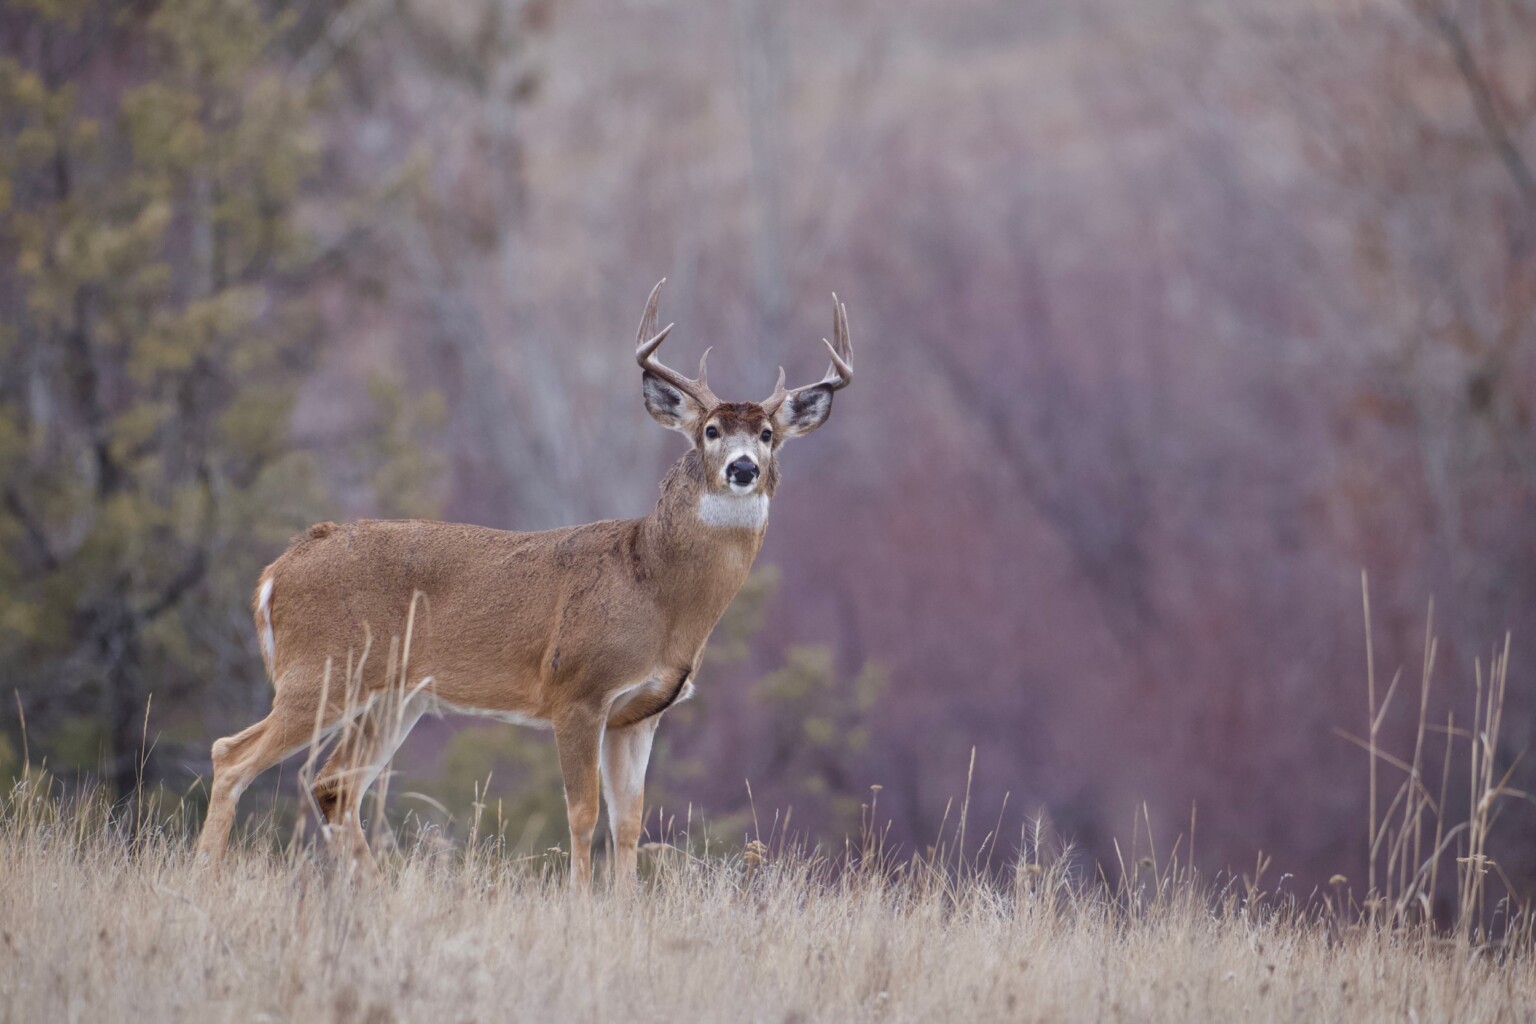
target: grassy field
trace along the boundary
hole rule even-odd
[[[1019,837],[1017,862],[997,868],[1007,845],[988,834],[989,859],[962,860],[969,799],[932,850],[904,859],[882,849],[873,802],[864,835],[834,854],[800,849],[773,834],[732,850],[684,832],[643,848],[644,887],[628,894],[567,895],[561,853],[516,857],[495,835],[446,838],[440,826],[404,824],[402,834],[383,833],[380,878],[347,879],[298,826],[284,847],[268,820],[237,846],[217,877],[192,861],[194,813],[144,797],[109,806],[31,769],[0,801],[0,1008],[5,1022],[146,1020],[405,1021],[1175,1021],[1536,1021],[1536,934],[1528,905],[1513,899],[1487,844],[1501,804],[1534,800],[1509,786],[1499,739],[1509,663],[1508,644],[1476,667],[1472,729],[1445,723],[1443,757],[1434,757],[1427,711],[1436,645],[1427,643],[1414,751],[1401,759],[1380,748],[1380,726],[1399,684],[1379,688],[1368,656],[1369,732],[1355,740],[1367,751],[1371,858],[1364,877],[1300,896],[1273,882],[1261,856],[1250,870],[1207,880],[1180,861],[1181,839],[1158,856],[1149,830],[1105,871],[1059,850],[1044,832]],[[1448,821],[1447,787],[1454,781],[1467,795],[1467,820]],[[1385,768],[1404,780],[1393,792],[1379,776]]]
[[[1008,876],[986,878],[933,863],[844,854],[835,859],[753,846],[735,855],[700,858],[668,845],[650,849],[645,889],[630,897],[570,898],[562,887],[559,858],[518,862],[482,844],[446,844],[421,836],[385,857],[380,881],[347,882],[296,844],[288,853],[244,843],[216,879],[194,866],[184,827],[131,824],[132,814],[108,816],[100,805],[64,802],[35,780],[10,794],[0,827],[0,1003],[6,1021],[198,1020],[389,1021],[767,1021],[1083,1020],[1522,1021],[1536,1019],[1536,964],[1528,928],[1502,940],[1440,934],[1424,924],[1370,922],[1370,911],[1323,898],[1304,905],[1266,895],[1255,882],[1203,883],[1175,863],[1131,865],[1133,886],[1086,882],[1063,860],[1042,864],[1027,855]]]

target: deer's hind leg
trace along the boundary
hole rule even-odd
[[[198,841],[197,857],[200,862],[216,868],[222,860],[233,823],[239,796],[259,774],[316,741],[317,711],[314,698],[318,693],[318,686],[312,691],[301,686],[287,685],[276,690],[271,711],[264,719],[235,735],[217,740],[212,747],[213,778],[206,819]],[[322,737],[334,729],[341,713],[328,710],[319,730]]]
[[[406,736],[425,711],[425,703],[414,697],[403,704],[382,700],[371,706],[347,727],[312,785],[312,793],[325,822],[328,838],[334,852],[346,860],[349,866],[373,873],[376,868],[361,822],[361,806],[368,789],[378,778]]]

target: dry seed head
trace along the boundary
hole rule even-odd
[[[768,848],[760,840],[752,840],[746,845],[743,856],[743,863],[749,869],[755,869],[767,863],[768,857]]]

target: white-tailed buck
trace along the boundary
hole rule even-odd
[[[327,737],[342,734],[311,786],[329,833],[356,862],[372,863],[359,818],[362,798],[414,723],[425,713],[464,712],[553,727],[564,784],[572,845],[571,885],[582,890],[590,885],[590,848],[599,810],[600,781],[608,803],[617,884],[633,883],[643,814],[643,780],[661,713],[690,694],[703,649],[717,621],[745,581],[763,540],[783,443],[820,427],[852,373],[846,310],[834,300],[833,362],[825,380],[786,391],[782,368],[773,394],[762,403],[722,403],[708,388],[704,358],[694,380],[661,365],[654,355],[672,327],[657,330],[658,283],[647,302],[636,345],[645,405],[654,420],[687,436],[691,448],[665,475],[656,507],[645,517],[528,533],[421,520],[319,524],[300,537],[260,575],[253,608],[264,661],[276,693],[266,719],[212,746],[213,784],[198,854],[215,865],[223,855],[239,795],[260,772]]]

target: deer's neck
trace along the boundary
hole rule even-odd
[[[683,456],[671,469],[661,484],[661,496],[651,514],[640,522],[643,542],[656,575],[672,586],[685,587],[699,596],[702,612],[708,612],[717,604],[716,617],[744,583],[765,535],[768,509],[767,495],[738,496],[713,494],[705,483],[702,462],[696,449]]]

